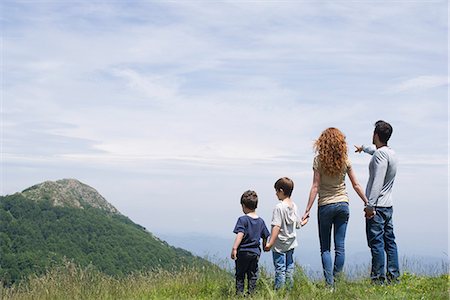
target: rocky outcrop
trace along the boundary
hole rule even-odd
[[[27,198],[32,200],[39,201],[44,199],[49,200],[56,206],[63,206],[74,207],[82,209],[88,207],[93,207],[115,214],[119,214],[119,211],[93,188],[75,179],[63,179],[55,182],[53,181],[47,181],[33,186],[22,191],[22,194]]]

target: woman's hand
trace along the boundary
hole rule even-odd
[[[307,218],[303,219],[302,220],[300,224],[302,227],[306,225],[307,224],[309,220],[309,215]]]
[[[310,214],[309,210],[308,212],[305,212],[301,219],[302,221],[303,224],[303,221],[309,219],[310,215]]]
[[[365,218],[370,219],[374,217],[376,213],[376,212],[373,207],[367,206],[364,209],[365,214]]]

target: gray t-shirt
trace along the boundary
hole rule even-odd
[[[297,207],[294,202],[292,208],[287,204],[283,202],[279,202],[273,211],[271,226],[280,226],[280,231],[278,237],[275,241],[273,247],[273,251],[281,253],[286,252],[298,246],[296,234],[296,228],[300,222]]]
[[[393,207],[392,191],[397,169],[397,159],[394,151],[386,145],[377,149],[373,146],[363,146],[363,151],[372,155],[372,158],[369,165],[369,177],[366,189],[366,196],[368,199],[370,206],[385,207]]]

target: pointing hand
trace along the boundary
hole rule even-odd
[[[362,146],[358,146],[354,145],[355,149],[356,148],[355,152],[357,153],[361,153],[363,151],[363,147]]]

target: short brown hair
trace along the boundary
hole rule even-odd
[[[274,187],[277,191],[282,190],[285,195],[289,197],[291,196],[294,186],[294,184],[292,180],[290,178],[286,177],[282,177],[275,182]]]
[[[257,208],[258,201],[258,197],[255,191],[249,190],[243,193],[241,197],[241,204],[245,206],[245,207],[249,209],[254,210]]]
[[[388,123],[382,120],[380,120],[375,123],[375,128],[374,133],[376,133],[382,143],[387,143],[390,138],[392,134],[393,130],[392,126]]]

